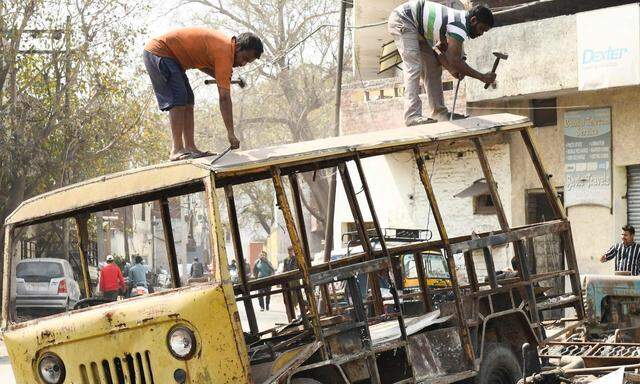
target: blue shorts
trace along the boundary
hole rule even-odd
[[[150,77],[160,110],[167,111],[176,106],[194,105],[194,95],[185,72],[177,61],[172,58],[157,56],[145,50],[143,56],[145,66]]]

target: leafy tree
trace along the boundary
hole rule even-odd
[[[39,193],[92,177],[140,165],[158,162],[168,151],[168,137],[160,122],[160,117],[151,109],[152,93],[146,89],[146,78],[136,63],[141,62],[139,49],[133,49],[144,29],[137,22],[147,10],[146,2],[110,0],[77,0],[71,1],[15,0],[10,2],[0,2],[0,171],[0,218],[1,222],[23,200]],[[63,248],[69,246],[69,224],[60,227]],[[0,243],[4,241],[2,231]]]

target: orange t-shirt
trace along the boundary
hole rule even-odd
[[[230,89],[230,84],[235,52],[235,37],[230,38],[218,31],[206,28],[192,27],[178,29],[155,38],[145,45],[145,50],[160,57],[168,57],[176,59],[184,70],[208,68],[214,71],[218,86],[225,89]]]

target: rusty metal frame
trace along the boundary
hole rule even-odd
[[[365,260],[371,260],[375,257],[372,251],[371,243],[366,230],[361,210],[357,201],[357,196],[345,162],[338,164],[338,170],[340,174],[343,186],[358,233],[365,255]],[[368,274],[368,278],[369,284],[373,298],[374,312],[377,315],[384,313],[382,297],[377,274]]]
[[[276,199],[283,216],[298,265],[303,277],[303,282],[311,316],[311,323],[316,340],[322,343],[320,351],[323,358],[330,356],[322,335],[319,315],[314,294],[310,284],[310,268],[305,261],[304,253],[293,216],[289,204],[283,183],[279,168],[273,166],[272,171],[272,180],[276,195]]]
[[[88,298],[92,296],[88,264],[88,251],[89,237],[87,225],[88,223],[88,214],[76,216],[76,222],[78,233],[78,248],[79,252],[83,278],[83,286],[85,293],[85,297]]]
[[[300,192],[300,185],[296,174],[294,172],[288,176],[292,196],[294,204],[294,209],[299,229],[299,233],[303,246],[307,266],[310,268],[312,264],[311,255],[302,206],[302,198]],[[329,300],[330,296],[326,285],[324,285],[319,288],[325,304],[325,308],[328,314],[332,314],[332,309]],[[306,312],[304,304],[300,297],[298,297],[298,304],[300,308],[301,315],[304,317],[305,312]],[[296,295],[301,297],[300,289],[296,289]]]
[[[239,229],[234,195],[232,186],[229,185],[224,187],[225,197],[227,208],[228,217],[230,229],[239,278],[242,288],[244,297],[250,295],[250,291],[247,282],[247,272],[245,269],[245,260],[242,247],[242,241]],[[259,331],[253,304],[251,298],[245,298],[243,300],[251,334],[257,334]]]
[[[455,262],[451,246],[435,194],[432,187],[430,178],[427,171],[421,151],[419,146],[415,146],[413,150],[415,161],[417,166],[420,179],[427,195],[432,212],[445,252],[452,283],[455,299],[455,304],[461,341],[463,342],[466,356],[471,364],[473,365],[475,361],[475,355],[471,338],[467,324],[465,320],[465,314],[462,305],[460,288],[457,279]]]
[[[170,213],[169,203],[167,197],[162,197],[159,202],[160,204],[161,216],[165,241],[165,245],[170,272],[172,279],[172,284],[173,288],[177,288],[181,286],[176,252]]]
[[[1,328],[5,328],[13,318],[11,311],[11,289],[10,278],[13,276],[12,271],[13,263],[12,250],[14,242],[13,236],[14,234],[14,225],[6,225],[5,228],[4,247],[3,252],[3,265],[2,296],[2,316],[0,326]]]

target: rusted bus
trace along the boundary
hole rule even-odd
[[[324,384],[364,380],[383,383],[405,381],[448,383],[470,378],[488,370],[483,361],[485,350],[495,354],[495,344],[506,343],[500,348],[513,352],[519,342],[541,343],[535,314],[547,308],[536,303],[534,282],[548,276],[530,275],[523,268],[515,278],[498,280],[493,275],[488,285],[472,277],[468,286],[457,282],[455,253],[485,250],[488,262],[492,262],[491,247],[551,233],[560,233],[570,242],[570,227],[566,218],[511,229],[505,221],[499,230],[474,236],[447,237],[446,218],[438,211],[436,225],[442,240],[396,245],[381,243],[378,249],[370,244],[361,209],[369,209],[378,238],[384,239],[360,159],[405,151],[413,154],[434,213],[439,207],[421,156],[423,148],[439,142],[476,140],[505,132],[522,133],[527,145],[529,121],[524,117],[502,114],[435,124],[230,153],[213,164],[207,158],[161,165],[110,175],[61,189],[24,202],[6,221],[7,245],[5,252],[5,289],[3,293],[3,330],[12,354],[26,344],[37,357],[56,352],[70,368],[71,379],[81,383],[95,362],[99,375],[112,371],[111,357],[134,364],[133,375],[146,375],[145,366],[152,368],[155,382],[172,382],[176,369],[183,369],[187,381],[196,383],[287,382],[309,378]],[[158,204],[172,285],[166,292],[78,310],[28,324],[31,332],[23,333],[11,310],[12,232],[14,228],[64,218],[82,217],[99,211],[154,201]],[[331,167],[339,167],[364,253],[312,266],[296,175]],[[233,187],[250,182],[270,182],[283,216],[299,269],[256,280],[247,280]],[[169,199],[191,193],[202,193],[207,215],[208,245],[214,259],[210,282],[181,288]],[[453,293],[451,302],[438,303],[438,309],[410,317],[404,313],[401,300],[409,296],[400,290],[399,263],[402,256],[429,251],[445,252],[452,286],[441,289]],[[299,299],[300,317],[281,329],[260,330],[251,299],[265,294],[254,291],[273,286],[279,295],[303,291],[309,306]],[[74,341],[76,347],[88,340],[102,345],[103,358],[93,354],[89,362],[71,352],[64,338],[75,329],[64,327],[64,322],[81,325],[97,316],[107,318],[112,309],[116,324],[101,320],[87,330],[86,338]],[[191,330],[198,353],[185,360],[175,359],[167,349],[165,333],[182,323]],[[220,215],[221,205],[227,205],[230,233],[240,273],[238,284],[231,283]],[[339,308],[325,296],[326,312],[315,301],[327,292],[314,290],[338,279],[347,281],[348,307]],[[359,205],[346,163],[354,163],[366,197],[366,208]],[[55,345],[38,345],[37,336],[46,327],[59,327]],[[22,360],[17,375],[30,382],[40,362]],[[495,329],[500,319],[522,325],[515,328],[518,338]],[[376,294],[378,277],[383,275],[390,289],[389,299]],[[370,276],[372,290],[361,295],[356,275]],[[243,331],[236,302],[244,304],[249,328]],[[423,280],[413,298],[425,300],[427,287]],[[112,341],[126,339],[136,343],[123,350]],[[464,259],[468,274],[474,276],[473,258]],[[147,332],[146,322],[167,321],[154,327],[154,333]],[[86,239],[80,239],[80,254],[86,254]],[[87,231],[79,219],[81,235]],[[288,309],[289,317],[295,317],[295,310]],[[568,275],[579,276],[576,267]],[[423,269],[421,280],[430,278]]]

